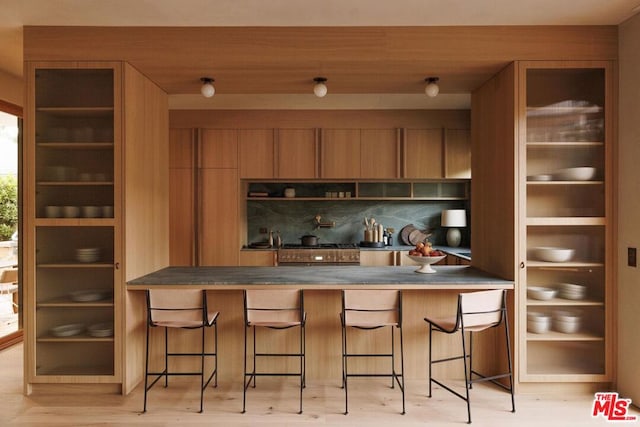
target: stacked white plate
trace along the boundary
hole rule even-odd
[[[75,324],[67,324],[56,326],[51,329],[51,335],[58,337],[66,337],[78,335],[84,331],[84,325],[79,323]]]
[[[76,257],[77,261],[84,263],[92,263],[98,261],[100,257],[100,248],[77,248],[76,251]]]
[[[549,300],[555,297],[558,292],[556,289],[547,287],[535,286],[529,286],[527,289],[527,297],[538,300]]]
[[[559,291],[559,297],[561,298],[573,300],[580,300],[586,298],[586,286],[577,284],[566,283],[562,283],[558,285]]]
[[[575,333],[579,331],[581,324],[581,319],[582,315],[576,311],[562,310],[558,310],[553,313],[553,317],[552,321],[553,329],[559,332],[566,333]]]
[[[104,322],[102,323],[98,323],[91,325],[87,328],[88,334],[93,337],[108,337],[113,336],[114,331],[113,324],[109,322]]]
[[[111,296],[111,292],[103,290],[96,289],[94,290],[86,290],[73,292],[69,294],[72,301],[77,302],[92,302],[104,300]]]

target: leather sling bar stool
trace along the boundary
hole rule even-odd
[[[147,410],[147,392],[164,376],[166,388],[169,376],[200,376],[200,413],[203,413],[203,398],[204,390],[215,377],[214,386],[217,387],[218,371],[218,343],[217,320],[219,313],[208,310],[207,304],[206,291],[194,289],[178,290],[155,289],[147,291],[147,318],[144,405],[143,413]],[[201,352],[169,352],[168,329],[201,329]],[[152,327],[164,327],[164,358],[165,366],[161,372],[149,372],[149,332]],[[169,357],[176,358],[181,357],[200,358],[200,372],[169,371]],[[214,352],[206,352],[205,329],[214,326]],[[205,357],[211,357],[214,361],[213,371],[205,382]],[[148,383],[149,377],[155,377],[152,382]]]
[[[432,318],[427,316],[424,320],[429,324],[429,362],[428,366],[429,380],[429,391],[428,396],[432,397],[432,384],[435,383],[465,401],[467,406],[468,423],[471,423],[471,415],[469,391],[474,383],[478,382],[489,381],[509,391],[511,395],[512,412],[515,412],[515,403],[513,389],[513,379],[508,320],[505,290],[490,290],[458,294],[457,315],[445,318]],[[504,324],[508,372],[500,374],[488,376],[483,375],[473,370],[473,334],[491,328],[495,328]],[[464,366],[465,394],[463,395],[432,376],[432,364],[461,360]],[[433,331],[448,334],[453,334],[459,332],[462,339],[462,355],[432,360],[433,336]],[[507,386],[496,380],[502,378],[508,378],[509,385]],[[469,343],[468,348],[465,342],[465,335],[467,331],[469,336]],[[477,378],[473,379],[474,374]]]
[[[342,329],[342,385],[345,391],[345,415],[348,414],[348,378],[353,377],[391,377],[391,389],[397,383],[402,395],[402,414],[405,414],[405,391],[402,323],[402,295],[400,290],[342,290],[342,310],[340,314]],[[350,352],[347,340],[349,328],[364,330],[371,330],[383,328],[390,328],[390,353],[360,353]],[[390,358],[391,364],[389,373],[348,373],[348,362],[349,358]],[[396,372],[396,352],[394,338],[394,329],[398,329],[400,337],[400,373]]]
[[[245,413],[247,389],[252,382],[255,389],[257,376],[296,376],[300,378],[299,413],[302,414],[302,393],[305,386],[305,346],[305,333],[306,315],[304,311],[303,294],[302,290],[294,289],[279,289],[275,290],[244,290],[244,318],[245,322],[244,343],[244,367],[243,406],[242,413]],[[299,327],[299,352],[268,352],[258,351],[256,344],[257,329],[283,330],[295,327]],[[282,371],[278,372],[258,372],[257,367],[257,358],[299,358],[299,372]],[[247,371],[247,359],[249,331],[251,329],[253,341],[252,354],[253,366],[251,371]]]

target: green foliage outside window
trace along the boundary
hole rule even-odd
[[[0,177],[0,241],[10,240],[17,227],[18,219],[17,181],[16,177],[12,176]]]

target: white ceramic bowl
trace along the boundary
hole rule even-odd
[[[568,322],[560,320],[553,318],[553,329],[559,332],[564,333],[577,333],[580,329],[581,322],[578,321],[574,322]]]
[[[551,326],[551,316],[545,313],[537,312],[529,312],[527,316],[527,331],[534,333],[543,333],[548,332]]]
[[[569,323],[578,323],[581,321],[582,315],[579,311],[567,310],[556,310],[553,314],[553,319]]]
[[[57,218],[62,217],[62,207],[60,206],[45,206],[45,217],[50,218]]]
[[[558,294],[558,290],[553,288],[533,286],[529,286],[527,289],[527,293],[528,297],[533,299],[540,300],[549,300],[553,298]]]
[[[572,168],[560,169],[553,173],[553,179],[561,181],[587,181],[592,180],[596,177],[597,169],[593,167],[574,167]]]
[[[541,261],[550,262],[566,262],[570,260],[575,254],[575,250],[570,248],[550,247],[536,247],[532,248],[531,252],[534,258]]]
[[[93,337],[108,337],[112,336],[114,331],[113,324],[109,322],[105,322],[101,323],[90,325],[87,329],[88,334]]]
[[[102,208],[98,206],[82,206],[81,209],[82,217],[87,218],[97,218],[102,216]]]
[[[84,325],[79,323],[75,324],[68,324],[56,326],[51,329],[51,334],[57,337],[67,337],[77,335],[84,331]]]
[[[439,256],[433,257],[422,256],[406,255],[411,259],[417,263],[421,264],[421,267],[414,272],[421,273],[435,273],[436,271],[430,265],[440,261],[446,257],[446,255]]]
[[[76,260],[83,263],[92,263],[98,261],[100,258],[100,248],[80,248],[76,250]]]
[[[65,218],[75,218],[79,216],[80,212],[80,208],[77,206],[63,206],[62,209],[62,213]]]
[[[527,176],[527,181],[551,181],[554,177],[550,174],[538,174],[536,175],[531,175]]]

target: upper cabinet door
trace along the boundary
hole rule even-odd
[[[238,151],[237,147],[238,139],[238,131],[234,129],[205,129],[202,131],[201,168],[226,168],[237,169],[238,165]]]
[[[361,152],[360,139],[361,133],[360,129],[327,129],[323,131],[321,146],[321,177],[329,179],[335,178],[342,179],[347,178],[352,179],[361,177],[360,162]]]
[[[434,179],[443,178],[443,152],[442,129],[407,129],[404,148],[404,178],[425,178]]]
[[[277,140],[277,178],[300,179],[312,179],[318,177],[316,132],[315,129],[279,129]]]
[[[381,178],[400,178],[400,173],[398,131],[394,129],[361,129],[361,151],[360,162],[361,172],[360,177],[376,179]]]
[[[471,142],[469,129],[445,129],[445,178],[471,178]]]
[[[240,178],[274,178],[274,131],[271,129],[248,129],[238,131],[238,143],[240,170]]]

